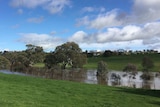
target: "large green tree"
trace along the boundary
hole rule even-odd
[[[10,67],[10,61],[6,58],[2,56],[0,56],[0,69],[9,69]]]
[[[27,54],[27,56],[30,61],[30,62],[35,63],[39,63],[44,61],[44,55],[45,55],[42,47],[33,45],[32,44],[28,44],[26,45],[27,49],[25,51]]]
[[[61,66],[64,70],[66,67],[67,66],[71,66],[73,68],[79,68],[83,67],[83,66],[86,62],[87,58],[86,60],[86,55],[82,53],[82,51],[79,46],[79,45],[74,42],[68,42],[66,43],[65,43],[59,46],[57,46],[54,52],[55,53],[52,53],[46,56],[46,57],[45,61],[46,65],[58,64],[61,65]]]

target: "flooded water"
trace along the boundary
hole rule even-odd
[[[99,79],[97,78],[96,74],[96,70],[88,70],[87,73],[87,77],[85,81],[86,83],[97,84],[105,84],[109,86],[114,86],[123,87],[121,86],[127,87],[138,88],[151,89],[155,89],[159,90],[160,88],[160,73],[152,72],[151,71],[151,75],[154,77],[150,80],[145,80],[141,78],[141,76],[143,73],[144,72],[139,72],[134,76],[130,74],[120,71],[111,71],[107,74],[107,78],[105,80]],[[113,74],[119,76],[119,78],[114,78]]]
[[[86,83],[91,84],[101,84],[110,86],[123,87],[141,88],[148,89],[153,89],[160,90],[160,73],[155,72],[151,72],[152,77],[153,78],[149,80],[145,80],[141,78],[141,74],[142,76],[143,72],[138,72],[135,76],[128,73],[127,73],[120,71],[113,71],[113,70],[108,73],[105,78],[100,78],[96,76],[96,70],[91,70],[83,71],[85,70],[71,71],[58,71],[41,73],[39,72],[25,73],[13,72],[5,70],[0,70],[0,72],[7,74],[13,74],[27,76],[33,76],[46,78],[62,80],[73,81]]]

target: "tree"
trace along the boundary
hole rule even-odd
[[[123,71],[126,72],[130,72],[134,75],[137,74],[137,69],[136,65],[129,63],[124,67]]]
[[[10,62],[10,70],[13,71],[11,70],[16,71],[20,71],[25,70],[28,66],[29,68],[30,63],[29,58],[28,58],[26,53],[24,52],[18,52],[14,51],[16,52],[7,52],[3,53],[3,56],[9,60]]]
[[[142,64],[143,70],[142,68],[143,72],[143,73],[140,77],[144,80],[149,80],[153,79],[153,77],[151,73],[149,72],[154,66],[154,62],[152,61],[153,60],[148,57],[146,55],[142,60]]]
[[[142,60],[142,63],[143,71],[146,71],[147,72],[154,67],[154,63],[153,62],[149,57],[145,56]]]
[[[86,62],[86,56],[81,52],[83,51],[79,48],[78,44],[77,44],[73,42],[69,42],[65,43],[61,45],[56,47],[55,52],[50,54],[51,55],[46,56],[45,62],[47,63],[45,64],[50,66],[54,64],[58,64],[61,65],[61,66],[64,70],[66,67],[67,66],[71,66],[73,68],[81,68]]]
[[[100,61],[99,63],[98,61],[97,72],[97,76],[103,76],[101,77],[105,76],[105,75],[108,71],[107,65],[104,61]]]
[[[0,56],[0,69],[9,69],[10,65],[10,61],[6,58],[2,56]]]
[[[106,50],[103,54],[104,57],[108,57],[114,54],[113,53],[113,52],[109,50]]]
[[[30,62],[35,63],[43,62],[44,60],[44,52],[42,47],[33,45],[32,44],[28,44],[26,45],[27,49],[25,51],[27,54],[27,56],[30,61]]]
[[[49,68],[49,69],[58,64],[59,63],[55,61],[57,61],[57,59],[54,54],[55,53],[50,53],[46,55],[44,62],[46,67]]]

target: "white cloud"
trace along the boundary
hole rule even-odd
[[[40,17],[36,17],[27,19],[28,22],[33,23],[41,23],[44,19],[44,17],[42,16]]]
[[[79,31],[72,35],[74,36],[70,37],[70,40],[77,42],[81,44],[86,44],[84,43],[93,44],[98,44],[103,45],[101,44],[116,43],[120,43],[125,42],[129,43],[127,46],[130,46],[130,43],[131,43],[134,41],[140,41],[141,45],[148,46],[151,44],[155,44],[159,43],[160,39],[160,30],[158,30],[160,27],[160,22],[151,22],[153,23],[148,23],[143,26],[129,25],[125,26],[121,28],[119,28],[115,27],[106,29],[105,31],[93,34],[88,34],[83,31]],[[122,46],[126,47],[125,45]]]
[[[88,50],[114,50],[112,51],[120,49],[131,50],[131,49],[133,50],[146,49],[146,46],[142,44],[142,40],[135,40],[131,42],[126,41],[122,42],[123,41],[119,42],[115,42],[103,43],[79,43],[80,48],[84,49],[83,50],[83,51]]]
[[[160,14],[157,13],[160,13],[160,0],[135,0],[134,3],[133,9],[133,13],[132,13],[135,18],[136,16],[136,20],[139,22],[137,23],[145,23],[149,21],[155,21],[160,19]]]
[[[84,7],[84,9],[83,7],[81,11],[84,13],[87,12],[104,12],[105,10],[105,8],[103,7],[98,8],[96,7]]]
[[[77,23],[80,25],[84,25],[88,27],[87,28],[101,29],[109,27],[122,26],[124,26],[130,24],[144,24],[149,22],[153,22],[159,20],[160,20],[160,0],[134,0],[132,8],[132,11],[129,13],[126,12],[122,10],[118,9],[113,9],[113,10],[101,13],[100,13],[96,16],[94,18],[89,16],[86,16],[80,19],[79,19]]]
[[[82,10],[82,12],[93,12],[95,9],[92,7],[84,7]]]
[[[57,37],[51,36],[47,34],[43,34],[31,33],[22,33],[20,34],[21,38],[17,41],[27,44],[32,44],[37,46],[41,46],[46,50],[56,49],[54,48],[62,43],[62,39],[61,39]]]
[[[108,27],[117,26],[119,26],[123,24],[124,23],[122,19],[118,17],[120,17],[121,16],[122,18],[122,14],[121,12],[120,14],[118,9],[114,9],[114,10],[104,13],[101,13],[95,18],[94,19],[88,16],[86,16],[82,18],[78,19],[77,24],[78,25],[84,25],[88,27],[88,28],[101,29]],[[123,17],[125,17],[124,14]]]
[[[65,6],[69,6],[70,4],[69,0],[51,0],[50,3],[45,6],[45,10],[46,8],[50,13],[54,14],[60,12],[64,9]]]
[[[40,6],[46,3],[47,2],[49,1],[47,0],[11,0],[11,3],[10,4],[15,7],[20,7],[33,8],[37,8],[35,7]]]
[[[82,8],[81,12],[83,13],[88,12],[104,12],[106,9],[103,7],[98,8],[96,7],[88,7],[90,6]]]
[[[61,12],[64,8],[64,7],[69,6],[70,6],[70,0],[11,0],[10,4],[14,7],[23,7],[32,9],[33,8],[40,7],[44,9],[49,11],[49,12],[53,14]]]
[[[84,42],[85,39],[87,35],[84,31],[79,31],[74,34],[73,35],[73,36],[69,38],[69,41],[80,42]]]

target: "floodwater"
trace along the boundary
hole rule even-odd
[[[33,76],[46,78],[62,80],[73,81],[85,83],[92,84],[101,84],[110,86],[123,87],[141,88],[148,89],[153,89],[160,90],[160,73],[155,72],[151,72],[152,77],[153,78],[149,80],[145,80],[140,77],[143,73],[144,72],[138,72],[135,76],[131,74],[120,71],[116,71],[112,70],[106,74],[106,77],[104,78],[97,77],[96,74],[97,71],[95,70],[88,70],[86,71],[82,70],[74,71],[76,70],[71,71],[51,72],[47,72],[42,74],[38,73],[29,73],[31,74],[25,73],[13,72],[6,70],[0,70],[0,72],[7,74],[11,74],[27,76]]]
[[[128,87],[136,88],[153,89],[160,90],[160,73],[155,72],[151,72],[151,74],[153,78],[149,80],[145,80],[141,78],[141,74],[142,76],[143,72],[138,72],[135,76],[131,74],[126,73],[121,71],[113,71],[113,70],[108,73],[106,78],[105,80],[99,79],[97,78],[96,74],[96,70],[88,70],[87,75],[87,79],[85,81],[86,83],[97,84],[105,84],[109,86],[114,86],[123,87],[121,86]],[[114,75],[117,75],[117,77],[116,79]]]

